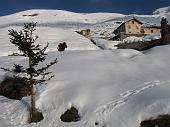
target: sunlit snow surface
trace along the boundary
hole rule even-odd
[[[55,77],[46,85],[37,86],[37,96],[36,107],[43,113],[44,119],[38,123],[27,124],[28,109],[30,101],[30,97],[24,97],[21,101],[8,99],[0,95],[0,127],[92,127],[96,126],[97,122],[99,127],[139,127],[140,121],[151,117],[152,116],[164,113],[170,113],[170,77],[169,79],[170,71],[170,61],[169,57],[170,53],[170,46],[164,46],[156,47],[144,52],[140,52],[129,49],[117,49],[109,48],[112,46],[107,44],[105,49],[110,49],[108,50],[102,50],[96,46],[88,39],[74,32],[75,27],[70,28],[52,27],[47,25],[51,24],[46,24],[47,26],[38,26],[36,33],[39,37],[37,42],[44,46],[47,42],[51,43],[48,50],[47,63],[58,57],[58,63],[49,69],[55,74]],[[9,54],[18,50],[9,42],[8,29],[22,29],[22,27],[14,24],[10,26],[8,22],[16,22],[16,18],[15,14],[10,21],[0,17],[1,24],[8,24],[0,28],[0,66],[11,67],[14,63],[18,63],[26,65],[27,60],[21,57],[6,56]],[[64,123],[60,121],[60,116],[65,110],[72,106],[77,107],[81,116],[81,120],[74,123]],[[61,42],[65,42],[69,45],[65,52],[57,52],[57,45]],[[1,69],[0,71],[0,79],[1,81],[6,74]],[[103,18],[99,17],[102,23],[107,16]],[[103,44],[100,39],[100,44]],[[53,19],[49,19],[50,22]],[[24,20],[29,20],[20,18]]]

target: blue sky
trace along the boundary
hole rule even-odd
[[[169,6],[170,4],[170,0],[1,0],[0,5],[0,16],[9,14],[25,10],[32,9],[59,9],[71,11],[76,12],[115,12],[127,14],[133,13],[142,14],[151,14],[151,12],[155,9],[166,6]]]

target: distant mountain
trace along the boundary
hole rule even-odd
[[[152,13],[155,15],[161,15],[159,14],[163,15],[169,13],[170,13],[170,6],[166,7],[165,7],[157,9]]]
[[[167,19],[170,25],[170,6],[167,7],[165,7],[157,9],[153,12],[153,15],[158,16],[161,18],[163,17],[167,18]]]
[[[0,19],[1,23],[0,23],[1,25],[4,20],[6,25],[8,23],[14,22],[18,23],[19,22],[25,22],[34,21],[42,24],[45,23],[54,23],[52,24],[61,23],[69,23],[67,22],[74,23],[88,23],[86,24],[92,23],[96,23],[103,22],[110,19],[124,16],[123,14],[113,13],[77,13],[61,10],[51,10],[33,9],[35,10],[30,10],[24,11],[17,13],[5,16],[2,16]],[[9,20],[12,19],[13,19],[13,21]]]

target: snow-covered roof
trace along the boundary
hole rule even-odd
[[[160,30],[161,26],[156,24],[151,24],[145,23],[141,26],[147,28],[159,28]]]

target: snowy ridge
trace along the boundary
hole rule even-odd
[[[170,25],[170,6],[167,7],[165,7],[155,10],[153,13],[153,14],[160,17],[160,18],[164,17],[167,18],[167,19]]]
[[[32,21],[36,22],[39,24],[51,24],[63,22],[64,23],[70,22],[71,23],[84,23],[89,24],[103,22],[112,18],[117,17],[121,17],[125,16],[123,14],[113,13],[93,13],[89,14],[77,13],[60,10],[29,10],[21,12],[14,14],[0,17],[0,26],[3,25],[4,21],[6,21],[5,24],[10,24],[15,21],[15,23],[22,23]],[[10,19],[13,19],[13,21],[8,20]]]
[[[170,13],[170,6],[166,7],[165,7],[157,9],[153,12],[154,15],[163,14]]]

